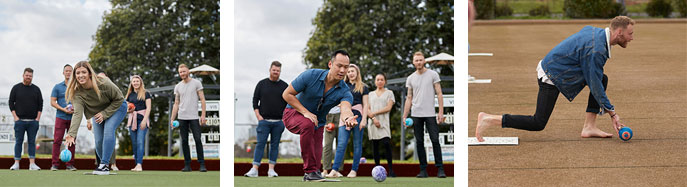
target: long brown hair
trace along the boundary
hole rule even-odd
[[[362,81],[361,73],[359,68],[358,66],[354,64],[350,64],[348,68],[355,68],[357,72],[356,80],[349,80],[348,76],[347,74],[344,78],[345,82],[349,82],[355,85],[354,89],[353,90],[354,92],[363,93],[364,84]]]
[[[75,80],[76,78],[76,73],[78,68],[84,67],[87,69],[91,79],[93,88],[97,94],[100,99],[101,95],[101,92],[98,86],[99,83],[101,82],[97,77],[92,67],[88,62],[89,61],[81,61],[74,65],[74,69],[70,77],[70,80],[67,89],[65,93],[65,98],[67,102],[73,101],[73,99],[75,92],[80,90],[84,88]]]
[[[138,75],[133,75],[130,80],[130,84],[129,84],[126,96],[124,96],[128,98],[129,94],[132,93],[133,89],[134,89],[132,83],[134,79],[139,79],[140,83],[140,85],[138,89],[136,90],[137,94],[137,99],[140,100],[145,100],[145,94],[146,90],[144,86],[142,78]]]

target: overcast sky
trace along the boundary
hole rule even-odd
[[[236,114],[235,119],[236,123],[257,123],[252,107],[252,95],[257,82],[269,76],[268,70],[272,61],[277,60],[282,63],[281,79],[289,83],[299,74],[304,71],[306,67],[303,63],[302,52],[314,28],[310,21],[315,17],[318,8],[322,5],[322,1],[312,0],[288,0],[284,1],[270,1],[266,3],[262,1],[235,1],[235,55],[234,59],[235,93],[238,100],[235,105]]]
[[[0,71],[0,98],[8,98],[12,86],[22,81],[23,68],[30,67],[34,69],[33,83],[40,88],[44,99],[44,108],[50,107],[49,102],[50,93],[54,85],[64,80],[61,72],[64,65],[68,63],[72,65],[81,60],[86,60],[93,44],[92,37],[95,33],[105,11],[112,7],[107,0],[15,0],[1,0],[0,5],[0,60],[2,64]]]
[[[7,101],[12,86],[22,81],[22,75],[24,68],[31,67],[34,71],[33,83],[40,88],[43,98],[43,112],[40,124],[49,125],[54,124],[55,109],[50,106],[50,95],[54,85],[64,80],[62,73],[62,67],[66,64],[74,65],[77,61],[86,60],[94,43],[92,38],[101,22],[105,11],[111,9],[110,1],[104,0],[0,0],[0,65],[0,99]],[[84,153],[93,148],[93,135],[86,130],[80,130],[78,136],[81,141],[77,141],[77,152]],[[0,110],[1,115],[11,115],[8,107]],[[50,132],[45,128],[38,133]],[[86,124],[82,120],[82,125]]]

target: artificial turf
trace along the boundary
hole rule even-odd
[[[200,172],[195,171],[191,172],[169,171],[145,171],[141,172],[123,171],[112,172],[117,174],[115,175],[100,176],[94,175],[84,175],[85,172],[92,172],[92,170],[67,171],[63,169],[56,171],[45,169],[38,171],[30,171],[26,169],[15,171],[4,169],[0,171],[0,186],[220,186],[220,172],[216,171]]]
[[[382,182],[377,182],[371,177],[364,177],[348,178],[344,177],[338,178],[342,182],[303,182],[301,177],[294,177],[290,176],[286,177],[283,176],[270,178],[266,177],[262,177],[252,178],[240,176],[234,176],[234,186],[253,186],[257,187],[261,186],[272,187],[301,186],[299,187],[308,186],[325,186],[329,187],[338,186],[352,187],[375,186],[413,186],[417,187],[428,186],[453,186],[453,177],[441,178],[432,177],[426,178],[404,177],[388,178]]]

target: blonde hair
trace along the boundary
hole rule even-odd
[[[130,79],[130,83],[125,97],[128,98],[129,94],[132,93],[133,89],[134,89],[132,83],[134,78],[135,79],[139,79],[140,83],[140,87],[136,90],[138,100],[145,100],[145,94],[146,90],[144,86],[142,78],[138,75],[133,75]]]
[[[634,25],[635,23],[636,22],[632,19],[626,16],[616,16],[616,17],[612,19],[610,25],[610,29],[613,30],[620,28],[626,29],[628,25]]]
[[[185,68],[189,69],[186,64],[180,64],[177,69],[184,68]]]
[[[84,88],[75,80],[77,69],[83,67],[87,69],[90,76],[93,88],[100,99],[101,95],[101,92],[98,86],[101,82],[97,77],[92,67],[89,63],[88,61],[81,61],[74,65],[74,69],[70,77],[70,80],[67,87],[65,94],[65,98],[67,102],[69,102],[73,101],[73,99],[75,92],[80,90]]]
[[[418,52],[415,52],[413,56],[423,56],[424,58],[424,54],[420,51],[416,51]]]
[[[352,84],[356,85],[355,86],[353,90],[354,92],[363,93],[364,83],[363,83],[361,78],[361,74],[360,70],[358,66],[354,64],[350,64],[348,68],[355,68],[357,73],[356,80],[353,80]],[[344,78],[345,82],[351,82],[351,80],[349,80],[348,76],[345,76]]]

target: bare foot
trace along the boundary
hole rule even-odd
[[[581,137],[586,138],[611,138],[613,135],[609,133],[607,133],[595,127],[584,127],[581,133]]]
[[[497,123],[494,123],[499,121],[494,118],[495,115],[491,115],[483,112],[478,113],[478,122],[475,133],[475,136],[479,142],[483,142],[484,140],[482,136],[482,135],[487,128]]]

